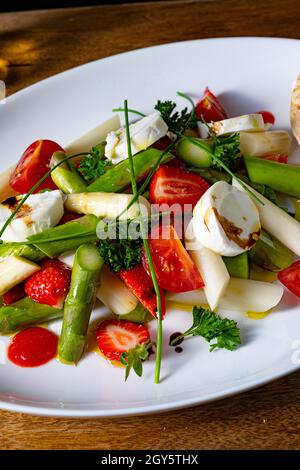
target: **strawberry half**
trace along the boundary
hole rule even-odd
[[[2,298],[4,306],[5,305],[9,305],[25,297],[26,295],[24,288],[24,284],[22,283],[17,285],[4,294],[3,294]]]
[[[148,330],[145,326],[128,321],[110,319],[101,322],[97,330],[96,335],[97,342],[100,352],[108,359],[112,361],[120,361],[121,354],[128,351],[133,348],[149,341],[150,337]]]
[[[48,260],[43,262],[40,270],[27,279],[25,283],[25,292],[30,298],[36,302],[49,305],[58,308],[62,308],[66,296],[70,287],[71,275],[71,270],[63,263],[58,260]]]
[[[157,300],[155,290],[153,284],[152,279],[145,270],[142,264],[140,264],[128,270],[123,270],[120,272],[120,276],[123,281],[127,286],[139,300],[146,309],[155,317],[157,317]],[[165,310],[165,301],[164,296],[161,290],[162,315],[164,318]]]

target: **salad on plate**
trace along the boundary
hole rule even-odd
[[[280,304],[285,287],[300,298],[300,201],[300,166],[289,163],[292,141],[291,133],[276,128],[275,118],[270,111],[261,110],[240,116],[230,116],[216,96],[207,88],[196,105],[188,94],[178,92],[178,98],[188,106],[179,109],[174,101],[158,101],[148,115],[129,107],[126,99],[113,117],[65,147],[46,139],[37,140],[27,147],[19,161],[0,176],[0,335],[12,335],[6,356],[19,367],[37,367],[55,358],[65,365],[76,365],[83,357],[95,350],[112,364],[124,367],[126,380],[132,370],[141,377],[145,360],[155,353],[154,381],[159,384],[162,356],[163,321],[169,306],[192,312],[190,329],[179,333],[175,326],[169,342],[176,352],[181,352],[181,344],[186,337],[198,336],[208,342],[211,352],[222,348],[233,350],[242,345],[238,323],[223,314],[222,310],[240,312],[254,319],[262,319]],[[300,77],[291,96],[291,131],[300,145]],[[92,310],[100,302],[111,312],[96,322],[91,321]],[[61,331],[59,337],[47,326],[61,318]],[[156,338],[151,337],[147,325],[156,321]],[[119,115],[125,119],[122,127]]]

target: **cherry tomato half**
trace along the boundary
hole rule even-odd
[[[196,116],[200,119],[204,118],[206,122],[211,122],[223,120],[228,118],[227,112],[225,110],[216,96],[210,91],[208,87],[204,90],[204,94],[200,101],[196,105],[195,110]]]
[[[49,169],[50,160],[55,151],[63,151],[62,147],[58,144],[50,140],[37,140],[30,145],[24,152],[10,178],[10,186],[15,190],[23,194],[28,192],[45,174]],[[52,180],[51,175],[37,188],[36,193],[43,189],[58,189]]]
[[[264,110],[260,110],[262,111],[258,111],[257,114],[261,114],[263,118],[265,124],[269,124],[274,125],[275,123],[275,117],[271,112]]]

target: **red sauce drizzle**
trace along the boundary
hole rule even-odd
[[[57,348],[58,338],[55,334],[44,328],[38,327],[31,327],[16,334],[13,338],[8,348],[8,357],[11,362],[20,367],[35,367],[40,366],[48,362],[56,356]]]

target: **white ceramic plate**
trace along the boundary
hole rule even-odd
[[[292,84],[299,72],[300,41],[260,38],[228,38],[177,43],[130,52],[87,64],[43,81],[12,96],[0,104],[0,170],[15,162],[27,145],[38,138],[50,138],[62,144],[66,144],[110,116],[112,108],[121,105],[126,97],[130,106],[145,112],[150,111],[157,99],[176,99],[176,91],[181,90],[198,97],[207,84],[218,94],[231,115],[254,112],[261,109],[271,110],[277,117],[277,127],[289,128],[289,103]],[[0,392],[0,407],[4,409],[46,415],[69,416],[115,416],[146,413],[173,409],[206,402],[250,389],[298,369],[300,362],[300,303],[295,296],[286,292],[279,308],[263,320],[254,321],[241,314],[226,313],[238,321],[241,330],[243,346],[234,352],[220,351],[209,353],[207,344],[198,337],[185,341],[183,354],[177,354],[168,345],[170,334],[176,331],[182,331],[191,324],[191,315],[186,312],[169,312],[164,323],[164,353],[160,386],[153,384],[154,358],[145,364],[143,379],[133,376],[124,384],[124,372],[93,353],[84,358],[77,367],[66,366],[54,361],[40,368],[21,369],[6,361],[5,349],[9,339],[1,337]],[[59,332],[60,322],[50,327]],[[155,321],[150,327],[155,334]]]

